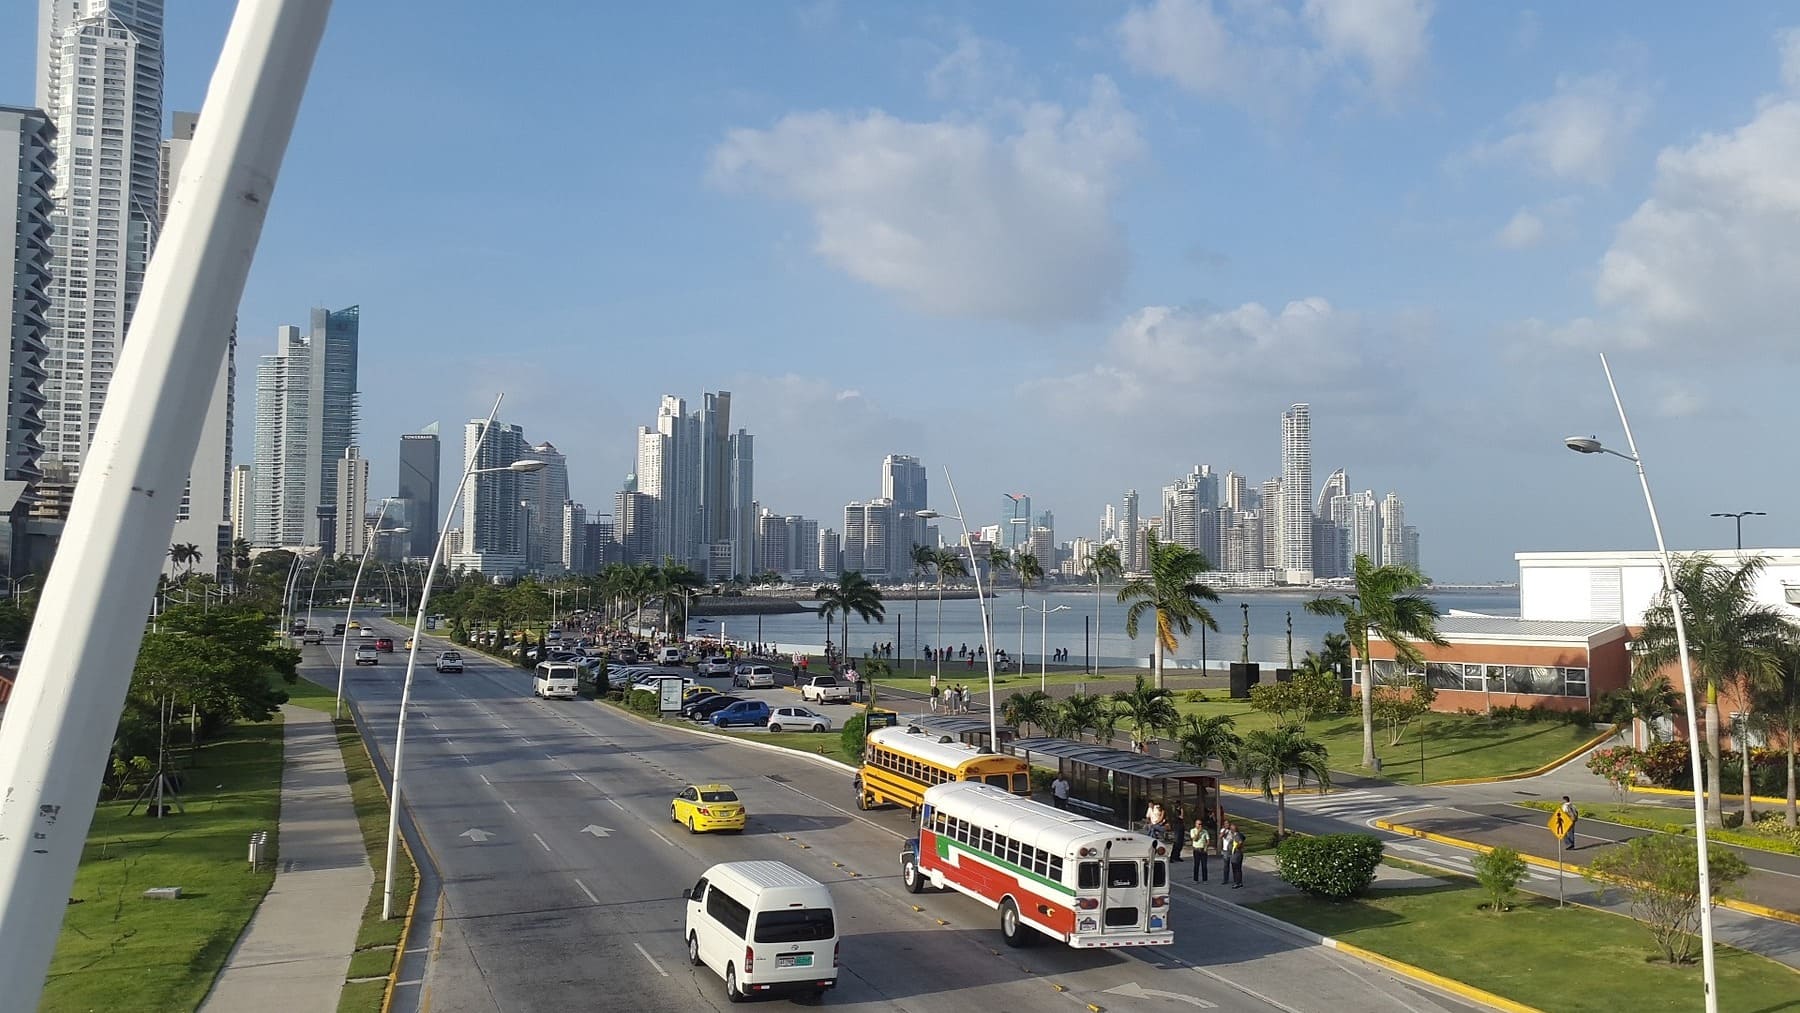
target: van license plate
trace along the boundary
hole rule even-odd
[[[798,967],[811,967],[813,962],[813,955],[809,953],[799,954],[778,954],[777,959],[777,967],[781,968]]]

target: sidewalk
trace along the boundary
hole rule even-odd
[[[336,1009],[374,875],[365,854],[341,754],[328,714],[284,705],[284,758],[276,878],[201,1007],[202,1011],[311,1011]]]

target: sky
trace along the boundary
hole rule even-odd
[[[1598,354],[1609,356],[1673,549],[1730,548],[1733,525],[1708,513],[1747,510],[1746,546],[1798,545],[1788,403],[1800,345],[1791,333],[1800,285],[1800,15],[1781,5],[1435,4],[1427,0],[1195,0],[626,5],[541,0],[526,19],[471,0],[445,0],[426,18],[408,4],[336,3],[240,308],[239,459],[249,458],[255,359],[312,306],[361,305],[362,440],[377,492],[393,488],[398,435],[441,420],[447,473],[461,460],[461,425],[506,393],[503,417],[567,453],[574,498],[607,513],[661,395],[731,390],[734,424],[755,433],[760,503],[839,527],[845,501],[877,495],[883,454],[917,454],[929,468],[933,505],[948,512],[947,466],[972,526],[996,522],[1001,493],[1024,492],[1057,515],[1059,539],[1096,533],[1101,508],[1136,487],[1152,514],[1161,488],[1200,463],[1260,480],[1280,473],[1280,414],[1293,401],[1312,405],[1314,487],[1342,466],[1355,490],[1398,491],[1421,534],[1423,569],[1444,582],[1514,579],[1513,552],[1651,547],[1649,522],[1628,462],[1565,451],[1571,433],[1626,446]],[[165,113],[199,107],[232,10],[224,0],[169,3]],[[0,103],[31,103],[35,4],[0,8]]]

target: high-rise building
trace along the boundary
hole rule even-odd
[[[359,410],[356,371],[359,309],[352,307],[337,312],[314,308],[310,333],[303,336],[298,327],[278,327],[276,355],[261,357],[258,368],[252,542],[260,547],[320,545],[335,541],[335,531],[320,529],[320,516],[336,519],[336,462],[355,441]]]
[[[764,510],[758,519],[757,572],[786,573],[790,568],[788,550],[790,541],[787,517]]]
[[[1389,492],[1381,502],[1380,511],[1381,565],[1404,565],[1406,556],[1404,536],[1405,521],[1403,503],[1397,492]]]
[[[503,469],[485,474],[475,474],[463,500],[462,521],[465,542],[463,551],[450,559],[451,566],[463,566],[489,576],[513,577],[526,568],[525,544],[528,533],[520,473],[505,470],[507,465],[527,457],[529,447],[521,427],[496,421],[489,427],[483,419],[474,419],[465,425],[464,470]]]
[[[817,538],[817,570],[830,578],[844,572],[841,550],[841,540],[837,531],[827,528],[819,531]]]
[[[700,543],[710,545],[730,542],[733,538],[732,457],[730,446],[732,435],[730,421],[731,393],[724,391],[703,394],[698,424],[700,493],[699,497],[700,529],[698,536]],[[731,573],[713,579],[730,578]]]
[[[786,519],[786,529],[788,534],[787,571],[802,576],[817,571],[819,531],[818,521],[798,515],[788,515]]]
[[[893,501],[884,497],[869,500],[865,506],[863,562],[865,575],[873,579],[898,576],[893,567],[895,543],[900,536]]]
[[[613,539],[618,547],[619,561],[629,564],[653,563],[659,560],[657,553],[658,538],[655,525],[657,521],[657,502],[649,493],[623,489],[616,494],[613,524]]]
[[[598,573],[605,567],[616,560],[612,551],[614,544],[614,526],[610,517],[602,514],[601,519],[588,521],[585,526],[585,535],[582,572],[588,574]]]
[[[1114,506],[1109,503],[1104,506],[1101,518],[1099,536],[1099,542],[1104,543],[1114,540],[1117,536],[1117,514]]]
[[[567,500],[560,507],[560,542],[559,567],[564,573],[587,573],[587,535],[588,531],[587,512],[582,504]]]
[[[840,565],[843,572],[868,572],[868,560],[865,553],[867,529],[867,505],[860,501],[854,501],[846,505],[844,513],[844,530],[841,541]]]
[[[0,106],[0,326],[6,326],[6,422],[4,460],[0,465],[0,523],[6,524],[7,536],[0,539],[0,550],[7,554],[7,573],[16,572],[11,561],[23,551],[24,522],[39,478],[45,428],[43,390],[50,324],[53,209],[52,198],[56,153],[55,128],[48,115],[37,109]]]
[[[748,575],[759,568],[754,557],[757,544],[757,518],[754,477],[754,436],[741,429],[730,437],[728,449],[730,458],[731,539],[733,546],[733,573],[727,576]]]
[[[1261,482],[1258,494],[1260,504],[1259,515],[1261,519],[1263,568],[1280,570],[1282,555],[1282,482],[1278,477]]]
[[[439,493],[440,483],[441,449],[437,423],[433,422],[417,433],[405,434],[400,437],[398,468],[397,498],[404,502],[404,513],[408,530],[406,537],[409,544],[407,555],[416,558],[429,558],[436,547],[440,517]]]
[[[890,454],[884,458],[881,468],[881,496],[893,502],[895,536],[891,543],[888,571],[894,574],[910,572],[912,546],[925,544],[926,521],[917,514],[928,507],[928,479],[926,470],[918,458],[911,455]]]
[[[1002,543],[1009,551],[1015,550],[1028,541],[1031,518],[1031,500],[1029,494],[1006,493],[1002,495],[999,521]]]
[[[1282,523],[1281,568],[1286,572],[1280,577],[1288,583],[1310,583],[1313,578],[1312,539],[1313,498],[1312,494],[1310,423],[1309,405],[1296,402],[1282,416]]]
[[[220,580],[229,576],[231,558],[230,492],[235,422],[235,365],[236,327],[228,337],[225,355],[215,380],[171,537],[172,544],[198,545]],[[197,126],[198,113],[176,112],[173,117],[173,133],[163,144],[159,185],[158,222],[165,220]],[[174,573],[173,558],[165,560],[165,569]]]
[[[56,127],[50,323],[44,394],[49,411],[45,419],[45,452],[77,471],[85,458],[143,282],[144,274],[159,228],[163,66],[163,0],[40,0],[37,101]]]
[[[232,496],[230,518],[234,541],[240,539],[250,541],[250,528],[254,495],[254,472],[249,464],[238,464],[233,467]]]
[[[1314,508],[1315,515],[1321,517],[1329,517],[1333,499],[1347,494],[1347,477],[1344,469],[1340,468],[1333,471],[1319,489]]]
[[[1249,502],[1247,478],[1234,471],[1228,471],[1224,477],[1223,488],[1223,505],[1228,509],[1234,511],[1245,511],[1253,508]]]
[[[664,395],[659,406],[657,428],[666,438],[666,485],[659,493],[659,535],[666,544],[664,552],[701,573],[706,572],[702,535],[701,413],[687,414],[685,399]]]
[[[1365,490],[1350,497],[1349,528],[1349,543],[1348,550],[1353,566],[1355,555],[1366,555],[1372,564],[1379,566],[1382,562],[1380,535],[1381,528],[1379,504],[1371,490]]]
[[[1026,542],[1027,549],[1038,561],[1041,568],[1047,573],[1055,570],[1057,555],[1056,546],[1052,529],[1047,527],[1033,526]]]
[[[1410,525],[1405,525],[1402,529],[1402,558],[1405,564],[1416,572],[1422,572],[1419,547],[1419,533],[1417,527]]]
[[[338,553],[358,558],[362,556],[367,544],[365,521],[369,475],[369,461],[361,457],[357,447],[353,445],[345,449],[344,455],[335,462],[335,513],[337,528],[334,538]]]
[[[672,440],[659,429],[640,427],[637,432],[636,481],[636,491],[646,496],[651,506],[652,516],[638,521],[635,526],[638,530],[652,532],[651,554],[657,558],[671,552],[669,527],[672,523],[673,488],[674,484]],[[619,528],[621,514],[615,512],[615,527]]]
[[[1121,564],[1126,572],[1137,572],[1142,570],[1142,563],[1138,555],[1139,497],[1138,492],[1134,489],[1128,491],[1124,498],[1118,521],[1117,537],[1120,543]]]
[[[525,459],[544,461],[546,466],[538,471],[522,474],[520,485],[522,500],[530,504],[527,510],[528,521],[526,551],[528,568],[535,572],[559,569],[563,566],[563,508],[570,498],[566,457],[552,444],[546,441],[528,448]]]

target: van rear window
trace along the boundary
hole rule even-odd
[[[764,911],[757,916],[755,941],[761,943],[777,943],[810,941],[828,939],[835,935],[834,912],[827,908]]]

